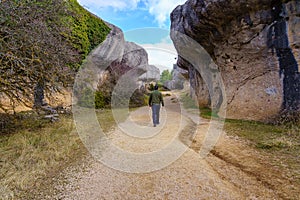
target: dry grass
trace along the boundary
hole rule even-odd
[[[116,125],[112,111],[109,109],[104,109],[100,110],[96,110],[96,112],[97,118],[104,133],[108,133],[108,132],[112,131],[113,127]]]
[[[66,166],[79,158],[87,152],[78,135],[75,129],[72,116],[60,116],[60,120],[55,123],[50,123],[38,118],[30,113],[30,117],[23,118],[19,118],[18,123],[10,123],[9,126],[4,126],[3,132],[0,136],[0,199],[14,199],[20,196],[26,196],[28,192],[39,188],[40,184],[43,184],[43,180],[53,176]],[[101,121],[101,126],[105,132],[110,132],[115,124],[111,110],[97,110],[96,113],[99,121]]]
[[[269,124],[253,121],[230,119],[225,119],[224,129],[228,135],[238,136],[247,140],[250,141],[253,147],[268,155],[271,159],[272,164],[290,172],[289,176],[291,177],[291,180],[296,182],[300,184],[300,154],[299,156],[300,148],[300,126],[299,122],[289,123],[277,125]],[[194,109],[198,109],[194,106],[194,102],[187,94],[182,94],[180,100],[182,101],[185,108]],[[202,118],[209,119],[215,114],[211,112],[211,110],[207,108],[200,108],[200,115]]]
[[[46,127],[34,130],[27,129],[21,130],[13,134],[1,136],[0,143],[0,152],[1,161],[0,163],[1,167],[0,172],[1,186],[2,190],[9,192],[9,196],[16,194],[21,193],[38,184],[39,180],[53,172],[62,165],[72,160],[75,153],[82,148],[82,146],[77,135],[73,130],[73,123],[71,117],[62,117],[59,122],[46,125]]]
[[[300,148],[300,124],[271,125],[258,122],[238,120],[226,120],[225,124],[225,128],[226,132],[230,135],[236,135],[240,137],[244,138],[252,142],[253,146],[261,151],[268,154],[271,159],[272,164],[281,168],[286,171],[289,171],[289,176],[292,182],[296,182],[300,185],[300,154],[299,156]]]

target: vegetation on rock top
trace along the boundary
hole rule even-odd
[[[76,0],[70,0],[66,1],[60,0],[31,1],[25,0],[11,0],[0,2],[0,87],[0,96],[9,99],[12,105],[21,102],[29,106],[33,99],[34,87],[38,84],[43,85],[46,92],[58,91],[63,86],[71,84],[76,70],[77,70],[90,51],[103,41],[110,30],[108,26],[101,20],[81,7]],[[0,109],[7,111],[7,107],[0,103]]]

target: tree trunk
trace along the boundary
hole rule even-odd
[[[41,108],[43,106],[44,102],[44,83],[43,81],[39,81],[35,87],[34,90],[34,108]]]

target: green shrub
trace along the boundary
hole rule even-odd
[[[165,83],[167,81],[172,80],[172,73],[168,70],[164,70],[161,75],[160,77],[160,81],[161,83]]]
[[[106,106],[106,101],[105,101],[106,99],[104,95],[99,91],[96,91],[95,96],[95,107],[96,109],[105,108]]]
[[[110,102],[110,98],[105,96],[101,91],[96,91],[95,93],[92,89],[88,88],[85,88],[80,91],[80,94],[82,95],[79,96],[78,103],[79,106],[87,108],[93,108],[100,109],[109,107]]]
[[[144,95],[144,105],[148,105],[149,101],[149,95],[145,94]]]
[[[200,108],[200,116],[204,118],[209,119],[212,117],[218,117],[218,114],[214,111],[211,109],[207,107],[202,107],[204,108]]]
[[[30,105],[33,100],[35,86],[43,82],[45,93],[51,94],[53,91],[57,91],[63,87],[73,85],[76,71],[82,65],[83,61],[92,50],[103,41],[109,33],[110,29],[103,21],[80,6],[76,0],[46,0],[42,1],[32,0],[7,0],[5,1],[0,1],[0,47],[1,51],[0,56],[0,77],[1,83],[0,96],[9,98],[12,108],[20,103]],[[0,102],[0,109],[8,112],[7,107],[3,108],[2,102]]]
[[[186,94],[182,94],[180,97],[180,100],[183,104],[184,108],[189,109],[189,108],[193,109],[197,109],[198,107],[195,100],[193,98],[192,99],[188,93],[184,93]]]
[[[88,108],[92,108],[95,107],[95,99],[93,90],[89,88],[85,88],[81,90],[81,94],[82,94],[78,100],[78,105],[84,107]]]
[[[85,59],[89,52],[101,43],[106,37],[110,30],[110,29],[101,19],[85,10],[76,0],[69,0],[68,6],[71,11],[71,15],[66,18],[66,22],[70,24],[71,28],[71,34],[67,36],[68,40],[72,42],[73,46],[77,49],[81,56],[81,60]]]
[[[135,91],[131,97],[129,103],[129,107],[132,108],[139,107],[147,105],[146,99],[144,93],[138,90],[135,90]]]
[[[152,83],[150,83],[148,89],[151,91],[155,90],[154,89],[154,84]]]

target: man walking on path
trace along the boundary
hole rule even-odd
[[[149,107],[152,107],[152,112],[153,124],[155,128],[158,123],[159,125],[159,119],[160,105],[161,103],[164,108],[164,103],[162,95],[162,93],[158,91],[158,85],[155,85],[153,93],[152,91],[149,98]]]

